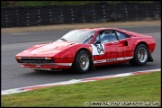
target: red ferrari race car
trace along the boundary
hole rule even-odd
[[[84,29],[78,29],[70,31],[63,36],[59,39],[55,41],[44,44],[41,44],[33,46],[23,51],[16,55],[16,59],[18,63],[20,63],[22,67],[27,68],[32,68],[38,70],[42,70],[47,69],[51,70],[60,69],[67,69],[69,68],[79,73],[85,73],[97,66],[112,64],[127,62],[128,62],[132,65],[140,66],[144,65],[148,62],[152,62],[153,60],[151,53],[154,51],[156,43],[153,37],[133,32],[115,28],[88,28]]]

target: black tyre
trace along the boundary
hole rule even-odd
[[[149,50],[147,46],[143,44],[139,44],[136,48],[135,50],[133,59],[132,59],[128,62],[132,65],[137,66],[142,66],[146,64],[148,60]]]
[[[73,71],[79,73],[84,73],[88,72],[88,71],[90,67],[90,57],[88,53],[89,52],[87,52],[83,50],[82,50],[78,52],[73,63],[72,68]]]

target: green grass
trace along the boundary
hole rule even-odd
[[[125,77],[120,77],[118,78],[99,81],[83,83],[74,84],[70,85],[58,86],[40,89],[27,92],[9,95],[3,95],[1,98],[1,106],[4,107],[20,107],[27,106],[25,107],[32,106],[34,107],[39,106],[45,107],[48,106],[73,106],[71,107],[78,106],[84,106],[84,102],[89,102],[89,104],[92,102],[143,102],[142,106],[147,104],[145,103],[149,103],[153,104],[153,102],[157,102],[160,107],[161,105],[161,88],[160,86],[161,82],[160,77],[161,72],[154,72],[152,73],[146,74],[136,75]]]

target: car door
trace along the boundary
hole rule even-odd
[[[114,30],[106,30],[108,31],[104,31],[104,36],[103,33],[100,37],[101,43],[104,44],[105,48],[105,52],[107,56],[107,62],[113,62],[117,60],[117,58],[123,57],[122,56],[122,52],[121,54],[122,47],[121,49],[121,44],[118,40],[118,39]]]
[[[128,60],[132,58],[133,58],[133,51],[131,49],[130,42],[129,44],[130,36],[128,36],[128,35],[124,33],[119,31],[115,31],[115,32],[117,36],[118,42],[119,42],[118,45],[119,49],[118,47],[119,51],[120,54],[118,55],[122,55],[121,56],[120,60]]]
[[[93,55],[94,63],[96,64],[100,64],[104,63],[105,64],[114,62],[118,62],[117,61],[122,59],[123,57],[123,51],[127,49],[123,49],[128,45],[123,42],[125,41],[119,41],[116,31],[112,30],[103,30],[99,32],[98,37],[97,35],[95,42],[94,40],[93,50],[95,49],[100,49],[96,51],[96,55],[94,51],[93,51]],[[94,48],[95,47],[97,48]]]

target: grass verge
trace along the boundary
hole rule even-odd
[[[161,20],[153,20],[149,21],[145,20],[146,21],[135,21],[119,22],[109,22],[97,23],[93,23],[77,24],[66,24],[52,25],[38,26],[22,27],[6,28],[1,28],[1,32],[4,33],[8,33],[21,32],[25,32],[40,31],[56,30],[70,29],[74,29],[87,28],[102,27],[111,27],[126,26],[150,26],[161,25]]]
[[[3,95],[1,98],[1,106],[4,107],[22,107],[26,106],[27,107],[31,106],[36,107],[40,107],[39,106],[43,107],[66,106],[70,107],[79,106],[84,106],[84,104],[86,104],[85,106],[90,106],[94,105],[99,106],[104,105],[107,107],[118,106],[125,103],[126,106],[151,106],[149,105],[156,106],[161,106],[161,100],[160,102],[161,96],[160,77],[161,72],[157,71],[159,72],[155,72],[147,74],[135,75],[127,77],[121,77],[113,79],[98,81],[93,82],[81,83],[70,85],[58,86],[40,89],[22,93],[9,95]],[[129,102],[133,102],[134,103],[129,103]]]

